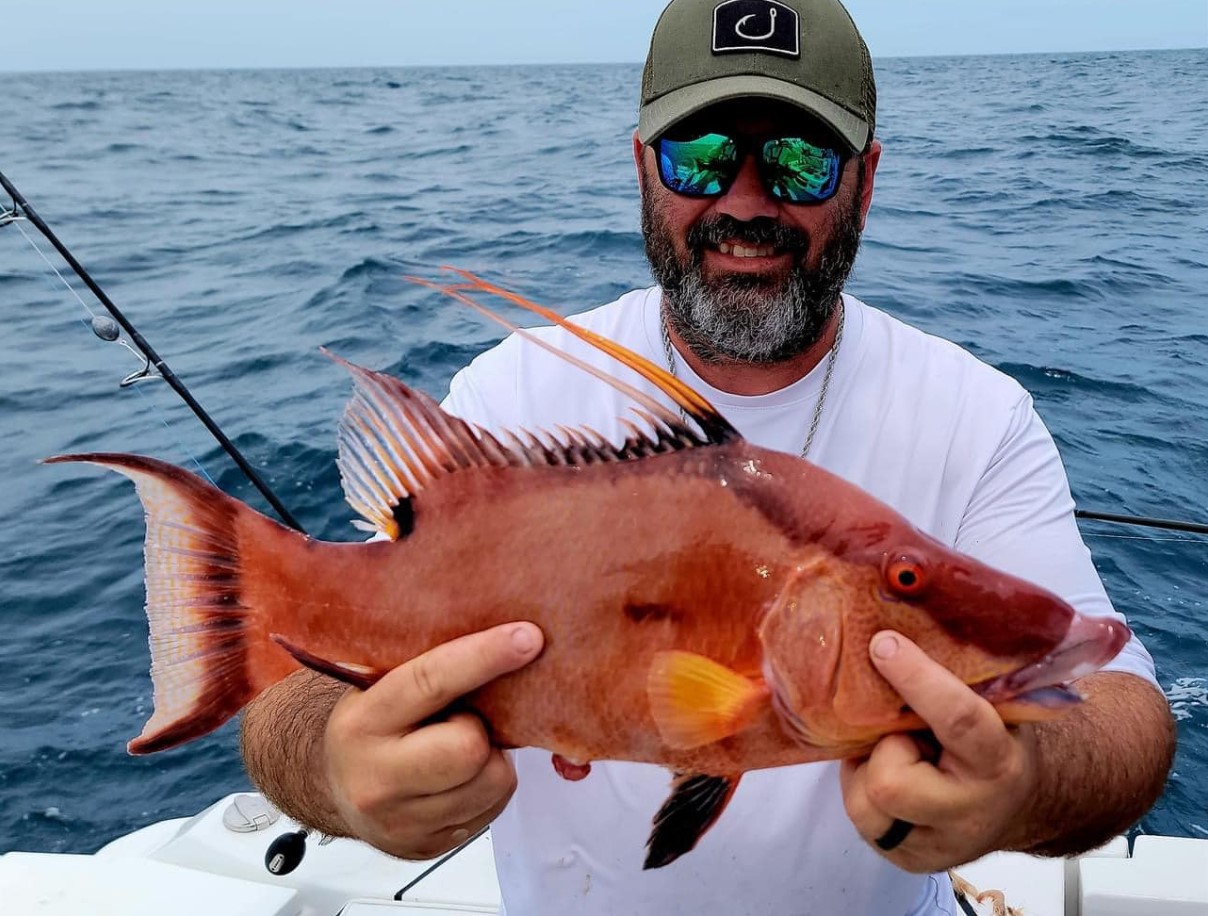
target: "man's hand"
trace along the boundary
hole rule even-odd
[[[490,740],[482,721],[470,712],[458,712],[435,722],[426,721],[462,696],[536,658],[542,647],[542,631],[530,624],[509,624],[446,643],[398,667],[367,691],[349,690],[333,709],[324,735],[323,750],[333,805],[353,835],[388,853],[405,858],[431,858],[447,851],[490,822],[502,811],[515,789],[516,777],[510,761]]]
[[[254,782],[287,814],[328,835],[358,837],[386,852],[404,858],[432,858],[455,846],[500,814],[515,789],[516,777],[508,757],[491,745],[482,720],[467,711],[436,718],[457,699],[537,658],[543,646],[543,634],[533,623],[511,623],[445,643],[391,671],[368,691],[355,690],[309,671],[299,672],[264,693],[244,714],[243,755]]]
[[[867,759],[843,761],[841,783],[847,812],[861,835],[872,844],[898,819],[916,825],[899,847],[883,854],[901,868],[914,872],[939,871],[975,859],[992,850],[1010,846],[1034,795],[1037,781],[1036,743],[1031,728],[1008,729],[992,706],[906,638],[887,631],[874,636],[869,648],[876,668],[931,729],[942,750],[938,759],[914,737],[897,733],[881,739]]]

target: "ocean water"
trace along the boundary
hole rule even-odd
[[[315,535],[354,539],[334,466],[334,427],[350,386],[342,372],[316,354],[321,344],[365,365],[385,367],[439,397],[455,369],[501,336],[496,327],[402,279],[447,263],[469,268],[566,312],[593,305],[646,282],[630,149],[638,66],[0,75],[0,164]],[[882,159],[872,216],[851,291],[902,318],[961,343],[1030,388],[1060,447],[1080,506],[1095,510],[1208,520],[1208,54],[1208,51],[894,60],[880,63]],[[22,236],[31,226],[0,226],[0,468],[0,849],[85,852],[151,820],[190,813],[244,785],[233,726],[179,750],[136,760],[123,750],[149,714],[150,690],[141,576],[142,515],[128,486],[111,475],[37,466],[37,458],[74,450],[133,450],[204,468],[224,488],[263,504],[162,382],[119,389],[118,380],[139,366],[130,353],[89,333],[86,310]],[[1087,522],[1083,529],[1111,594],[1149,645],[1180,724],[1179,760],[1167,791],[1140,831],[1208,836],[1208,539]]]

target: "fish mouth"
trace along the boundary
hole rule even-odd
[[[1034,695],[1047,706],[1047,701],[1060,697],[1067,683],[1097,670],[1117,655],[1132,635],[1129,627],[1116,618],[1088,616],[1079,614],[1073,620],[1065,637],[1049,654],[1039,660],[1000,677],[971,685],[976,692],[991,703],[999,703]]]

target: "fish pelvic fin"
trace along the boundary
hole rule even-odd
[[[685,651],[671,650],[656,653],[647,679],[647,691],[652,715],[661,737],[670,748],[686,750],[710,744],[738,733],[747,728],[770,701],[770,692],[763,680],[749,678],[703,656]]]
[[[295,644],[282,635],[274,633],[269,635],[273,641],[292,656],[298,663],[314,671],[362,690],[367,690],[384,677],[387,671],[356,663],[332,661],[322,658]]]
[[[171,748],[219,728],[262,690],[298,666],[284,655],[269,669],[253,672],[248,653],[259,629],[255,612],[242,603],[244,571],[238,539],[238,517],[249,513],[273,525],[250,508],[187,471],[155,459],[126,454],[96,453],[58,456],[45,463],[88,462],[121,473],[133,481],[146,513],[145,559],[146,611],[149,623],[154,709],[141,734],[127,744],[129,754],[141,755]]]
[[[461,278],[461,282],[443,285],[417,277],[408,277],[412,282],[432,288],[466,305],[545,350],[593,375],[620,392],[629,396],[667,428],[672,437],[693,445],[720,445],[741,439],[741,435],[716,409],[709,401],[672,373],[620,344],[569,321],[554,311],[487,281],[467,271],[450,267],[442,268]],[[473,297],[474,293],[496,296],[546,319],[636,372],[659,388],[685,415],[695,421],[704,439],[680,417],[669,411],[652,398],[632,386],[576,357],[553,346],[486,307]]]
[[[715,823],[731,799],[742,775],[714,776],[699,774],[676,774],[671,794],[654,818],[652,831],[647,843],[647,855],[643,866],[644,870],[665,867],[694,848],[700,839]]]

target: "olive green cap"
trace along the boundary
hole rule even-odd
[[[643,77],[638,133],[642,143],[650,143],[677,122],[713,104],[738,98],[756,97],[780,100],[797,106],[832,128],[856,152],[864,149],[875,128],[876,87],[869,51],[846,9],[836,0],[671,0],[655,27]]]

